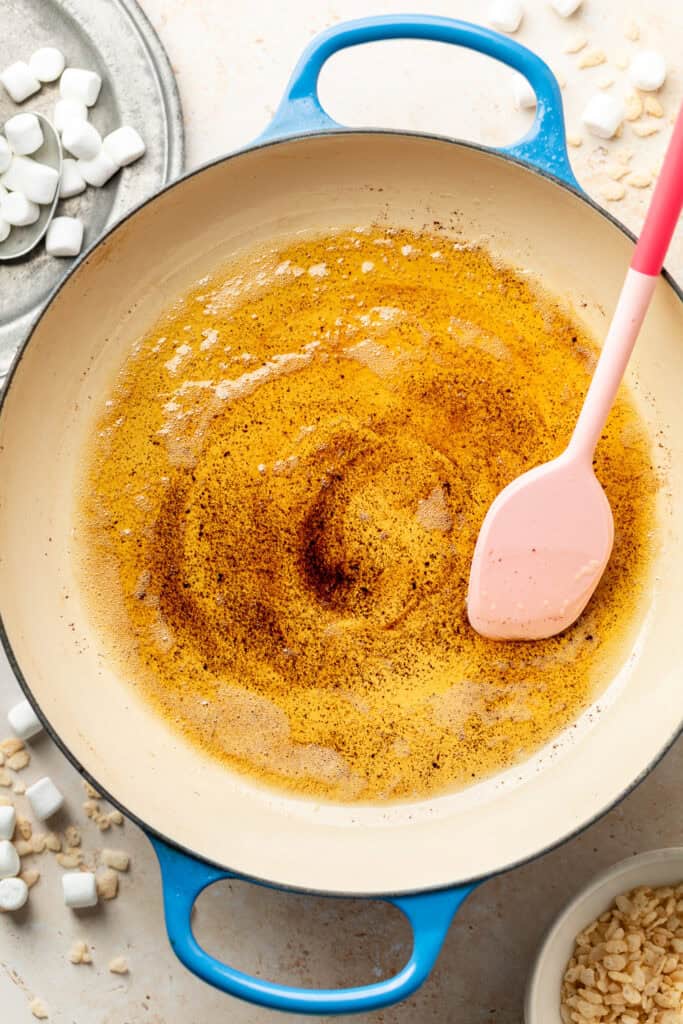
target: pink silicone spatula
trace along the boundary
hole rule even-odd
[[[611,554],[614,530],[609,502],[593,471],[593,454],[616,395],[656,285],[658,276],[683,205],[683,107],[680,111],[640,237],[635,248],[604,345],[570,442],[560,457],[527,472],[507,486],[493,502],[483,522],[472,561],[467,602],[469,621],[480,634],[495,639],[537,639],[552,636],[564,630],[579,616],[595,590]]]

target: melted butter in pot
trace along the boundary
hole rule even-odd
[[[603,582],[582,618],[560,637],[531,644],[490,642],[473,632],[466,619],[465,599],[470,560],[480,523],[492,499],[512,478],[564,448],[594,365],[595,347],[580,326],[523,275],[447,238],[371,229],[287,244],[281,251],[256,253],[217,273],[176,304],[134,349],[114,386],[90,449],[80,502],[82,579],[109,651],[164,717],[209,755],[268,783],[325,798],[370,801],[419,797],[467,784],[519,761],[568,726],[606,684],[629,650],[652,555],[656,482],[644,429],[625,391],[615,406],[597,454],[597,471],[613,506],[616,528],[614,553]]]

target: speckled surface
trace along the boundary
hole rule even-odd
[[[62,906],[58,866],[43,854],[37,865],[43,873],[26,912],[0,919],[0,1022],[30,1024],[29,997],[40,995],[57,1024],[253,1024],[279,1020],[275,1014],[232,1001],[192,978],[172,957],[163,930],[158,870],[148,840],[131,824],[103,838],[90,823],[84,829],[84,849],[115,845],[132,853],[132,869],[122,880],[120,897],[97,911],[70,913]],[[542,933],[562,904],[597,871],[632,852],[683,842],[680,784],[683,773],[682,740],[633,794],[584,835],[536,862],[485,884],[467,902],[452,929],[435,972],[421,991],[404,1005],[359,1019],[394,1024],[485,1024],[521,1024],[524,983]],[[256,0],[250,5],[222,0],[144,0],[143,6],[162,36],[177,74],[186,117],[189,166],[246,142],[263,129],[296,58],[311,34],[335,20],[394,9],[388,0],[299,0],[295,5]],[[363,982],[397,966],[408,953],[409,935],[399,915],[381,906],[287,896],[243,885],[231,885],[231,891],[204,896],[196,911],[196,929],[207,946],[241,967],[294,983],[323,986]],[[427,129],[498,144],[522,133],[528,117],[511,109],[510,73],[478,57],[427,44],[397,43],[341,56],[323,73],[322,94],[336,118],[350,122]],[[624,38],[624,24],[631,14],[641,24],[642,44],[662,49],[675,65],[683,38],[683,10],[665,0],[585,0],[585,12],[565,23],[542,0],[525,0],[525,19],[518,38],[537,49],[568,80],[564,95],[571,129],[577,128],[581,107],[606,71],[623,80],[612,62],[635,46]],[[663,147],[665,130],[643,141],[626,126],[622,140],[604,146],[588,139],[570,153],[579,181],[599,199],[612,149],[632,149],[634,170],[652,169]],[[28,783],[49,772],[67,794],[68,817],[83,823],[81,782],[45,737],[33,745],[33,762],[22,774]],[[608,55],[611,65],[578,71],[576,57],[563,53],[567,39],[580,31]],[[487,5],[461,0],[412,0],[411,9],[477,19]],[[610,204],[612,211],[634,229],[640,224],[649,191],[628,190],[624,201]],[[74,938],[86,938],[93,947],[93,966],[72,966],[65,957]],[[4,659],[0,668],[0,720],[19,694]],[[683,84],[679,64],[660,97],[668,115],[674,112]],[[108,973],[108,960],[121,952],[129,958],[131,973],[123,978]],[[683,278],[683,233],[679,233],[668,265]]]

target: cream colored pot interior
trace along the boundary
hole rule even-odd
[[[620,230],[566,189],[490,154],[428,138],[375,133],[299,139],[249,152],[210,167],[167,192],[118,228],[71,276],[44,314],[14,374],[0,421],[0,612],[18,668],[46,718],[74,757],[122,805],[164,835],[207,858],[244,873],[290,886],[344,893],[400,892],[445,885],[494,872],[539,852],[589,822],[644,773],[675,734],[683,718],[683,650],[679,590],[683,572],[683,545],[670,510],[683,506],[683,305],[662,279],[636,351],[631,374],[667,477],[662,506],[664,545],[636,648],[604,698],[558,745],[517,769],[463,792],[420,803],[385,808],[329,806],[271,794],[199,755],[157,718],[105,659],[75,587],[72,561],[73,487],[83,440],[101,406],[103,392],[135,340],[177,293],[240,247],[298,232],[319,232],[373,221],[422,227],[436,222],[467,241],[479,241],[537,275],[550,289],[566,296],[598,335],[603,332],[633,246]]]

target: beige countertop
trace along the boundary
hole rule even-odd
[[[84,796],[78,776],[45,736],[31,746],[33,763],[21,774],[28,782],[49,773],[67,793],[67,819],[82,824],[87,857],[106,845],[129,851],[133,867],[122,879],[119,898],[93,911],[70,914],[62,904],[58,868],[50,854],[34,858],[42,876],[24,913],[0,917],[0,1024],[27,1024],[34,1020],[27,1005],[34,994],[43,999],[55,1024],[252,1024],[287,1018],[228,999],[190,976],[172,956],[163,927],[159,872],[146,836],[129,822],[102,835],[82,814]],[[454,923],[434,973],[420,992],[400,1006],[359,1019],[388,1024],[520,1024],[525,980],[542,933],[563,903],[595,872],[630,853],[665,845],[683,845],[680,781],[683,777],[683,741],[679,741],[642,785],[607,816],[581,836],[538,861],[484,884],[467,902]],[[406,6],[412,10],[482,20],[488,4],[462,0],[413,0],[408,5],[380,0],[298,0],[290,4],[268,0],[143,0],[142,4],[168,49],[178,80],[185,111],[189,167],[244,144],[260,132],[274,110],[292,66],[312,34],[335,21]],[[237,966],[282,980],[312,986],[360,984],[396,967],[408,956],[409,934],[398,914],[381,905],[291,896],[233,883],[228,890],[202,899],[196,911],[196,930],[208,948]],[[432,44],[397,42],[339,55],[322,74],[321,98],[339,121],[432,131],[497,145],[521,136],[531,117],[512,108],[509,71],[481,57]],[[517,39],[538,50],[566,82],[564,96],[569,129],[578,132],[581,107],[606,73],[615,76],[614,91],[623,91],[626,77],[616,64],[638,44],[663,50],[674,68],[660,98],[665,111],[662,130],[648,139],[637,138],[628,124],[621,139],[604,144],[583,134],[583,145],[569,151],[580,183],[600,201],[614,151],[631,150],[633,171],[646,174],[656,167],[682,88],[683,7],[664,0],[586,0],[581,15],[563,22],[543,0],[524,0],[525,18]],[[607,204],[615,216],[637,230],[650,192],[629,187],[623,200]],[[609,58],[601,67],[578,70],[579,56],[564,53],[569,38],[581,32]],[[0,664],[0,720],[18,697],[18,689],[4,658]],[[70,946],[81,937],[93,946],[93,965],[74,966],[66,960]],[[683,280],[683,231],[679,234],[668,265]],[[126,954],[131,974],[117,977],[107,971],[110,958]],[[641,28],[640,44],[625,38],[625,24],[632,16]]]

